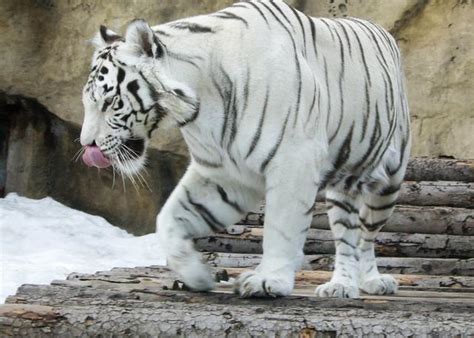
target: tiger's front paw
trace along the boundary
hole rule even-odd
[[[245,298],[254,297],[278,297],[290,295],[293,289],[294,284],[294,280],[288,276],[273,274],[266,274],[262,272],[252,271],[248,271],[241,274],[234,284],[234,291],[240,294],[240,296]]]
[[[331,281],[317,287],[315,292],[318,297],[337,298],[359,298],[359,291],[358,287],[349,284],[343,283],[345,284],[335,281]]]
[[[379,295],[388,294],[393,294],[397,292],[398,288],[398,283],[392,275],[383,274],[376,277],[364,280],[361,284],[360,288],[365,292],[369,294],[375,294]]]
[[[208,291],[213,289],[215,285],[214,277],[209,268],[209,267],[201,262],[197,255],[190,255],[185,259],[172,259],[168,258],[168,263],[171,268],[179,275],[181,281],[189,288],[194,291]]]

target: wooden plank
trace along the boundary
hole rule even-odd
[[[409,162],[405,176],[405,180],[412,181],[453,181],[474,182],[474,160],[439,159],[425,158],[412,158]]]
[[[380,232],[376,240],[376,251],[378,256],[395,257],[421,257],[444,258],[469,258],[474,257],[474,247],[472,244],[472,239],[467,236],[391,233]],[[247,231],[238,235],[224,234],[215,234],[211,236],[203,238],[199,238],[195,240],[197,248],[202,251],[217,252],[247,253],[258,254],[262,253],[262,242],[263,228],[259,227],[249,227]],[[325,230],[309,229],[307,238],[304,250],[306,254],[331,254],[335,252],[331,231]]]
[[[394,212],[382,230],[386,232],[396,232],[455,235],[474,235],[474,210],[463,208],[420,206],[415,206],[399,205],[395,207]],[[313,219],[311,224],[311,228],[328,230],[329,226],[327,214],[327,206],[323,203],[316,203],[313,214]],[[264,216],[263,212],[251,212],[242,220],[237,224],[246,225],[263,225],[264,221]]]
[[[377,257],[377,265],[381,273],[412,274],[445,275],[474,276],[474,258],[468,259],[419,258],[407,257]],[[262,256],[259,254],[223,253],[217,252],[207,252],[203,254],[205,259],[212,266],[224,268],[232,267],[253,268],[259,264]],[[306,255],[303,269],[310,270],[315,270],[332,271],[334,268],[334,255],[330,254],[320,254],[318,255]]]

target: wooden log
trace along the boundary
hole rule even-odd
[[[437,235],[393,233],[381,232],[376,239],[376,252],[378,256],[397,257],[421,257],[444,258],[469,258],[474,257],[474,245],[472,245],[472,239],[468,236]],[[263,231],[262,227],[249,227],[246,232],[239,235],[217,234],[208,237],[196,239],[195,241],[198,249],[203,251],[218,252],[247,253],[259,254],[263,251],[261,245],[262,241]],[[307,238],[304,250],[306,254],[333,254],[335,250],[331,231],[325,230],[309,229]]]
[[[436,335],[445,336],[474,334],[472,323],[472,313],[474,309],[474,293],[466,291],[469,286],[474,286],[474,277],[445,277],[446,288],[439,288],[444,283],[438,276],[418,276],[408,275],[394,276],[400,280],[402,291],[396,296],[363,296],[359,299],[324,299],[313,297],[314,285],[328,281],[331,275],[327,272],[302,271],[297,274],[295,294],[300,296],[272,299],[242,299],[228,291],[228,285],[213,293],[198,293],[164,290],[159,281],[161,275],[172,277],[172,273],[161,267],[149,268],[125,268],[88,275],[77,274],[63,284],[47,285],[25,285],[20,287],[16,295],[8,298],[6,305],[0,305],[0,336],[30,337],[57,336],[221,336],[231,337],[270,336],[300,337],[307,335],[311,337],[345,335],[350,336],[373,335]],[[438,290],[414,291],[408,287],[434,287]],[[228,276],[235,277],[244,269],[228,269]],[[461,292],[447,292],[442,290],[456,291],[456,286],[461,286]],[[139,280],[132,290],[130,286],[132,280]]]
[[[429,234],[470,235],[474,235],[474,210],[462,208],[419,206],[414,206],[398,205],[386,225],[384,226],[383,231],[388,232],[422,233]],[[314,208],[313,219],[311,224],[311,228],[329,230],[329,225],[327,215],[327,206],[323,203],[317,203]],[[240,225],[263,225],[264,221],[264,214],[259,212],[252,212],[239,222]]]
[[[474,187],[473,183],[458,182],[452,181],[421,181],[417,182],[411,181],[405,181],[402,185],[397,203],[402,204],[424,206],[436,206],[455,207],[473,209],[474,207]],[[321,191],[316,198],[316,202],[323,202],[325,199],[325,192]]]
[[[445,306],[441,301],[423,302],[415,302],[408,300],[379,301],[370,299],[356,300],[337,300],[296,297],[268,300],[244,300],[230,294],[217,293],[204,295],[188,293],[182,293],[177,297],[169,292],[162,291],[147,294],[143,293],[145,300],[105,302],[85,298],[77,299],[77,304],[69,306],[30,305],[18,304],[0,306],[0,335],[20,337],[65,336],[104,336],[203,337],[219,336],[234,337],[272,336],[289,337],[310,337],[361,336],[365,335],[378,336],[422,336],[437,335],[445,337],[458,336],[468,336],[474,333],[471,323],[472,307],[468,305],[450,307],[455,313],[436,309]],[[49,290],[51,296],[55,295],[60,299],[67,299],[70,289]]]
[[[382,230],[385,232],[395,232],[414,233],[435,234],[462,235],[474,235],[474,210],[462,208],[419,206],[414,206],[398,205]],[[329,225],[326,211],[327,207],[324,205],[316,205],[311,226],[320,229],[329,229]]]
[[[443,206],[465,208],[474,208],[474,183],[450,182],[446,182],[405,182],[402,186],[399,198],[397,202],[399,204],[430,206]]]
[[[419,258],[402,257],[377,257],[377,263],[380,273],[443,275],[474,276],[474,258],[466,259]],[[261,254],[242,254],[230,253],[206,252],[203,257],[211,266],[225,268],[255,268],[261,261]],[[334,255],[321,254],[319,255],[306,255],[302,269],[311,270],[333,271],[334,267]]]
[[[425,158],[412,158],[409,162],[405,176],[405,180],[412,181],[453,181],[474,182],[474,160],[439,159]]]
[[[179,290],[183,289],[181,284],[176,285],[177,275],[165,267],[156,267],[121,268],[103,272],[99,272],[92,274],[71,274],[67,280],[61,280],[53,281],[52,286],[65,286],[79,288],[94,288],[108,290],[124,291],[131,292],[132,290],[145,289]],[[435,288],[454,288],[459,290],[474,289],[474,277],[470,276],[436,275],[418,274],[401,274],[391,273],[399,281],[401,286],[406,287],[417,287],[418,289]],[[296,281],[298,285],[310,285],[315,286],[327,282],[331,277],[332,272],[318,270],[316,271],[303,269],[297,273]],[[213,272],[221,277],[215,280],[227,282],[236,277],[248,268],[236,268],[219,266],[213,268]],[[222,291],[223,284],[220,288]]]

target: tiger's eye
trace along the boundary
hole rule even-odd
[[[115,97],[109,97],[105,99],[105,103],[107,103],[109,105],[113,103]]]

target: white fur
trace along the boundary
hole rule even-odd
[[[396,198],[396,192],[384,198],[377,195],[390,185],[397,185],[403,177],[410,145],[408,111],[398,50],[393,40],[382,30],[364,21],[313,20],[317,38],[311,42],[310,20],[301,16],[306,35],[305,41],[295,15],[285,3],[264,1],[227,8],[243,20],[224,18],[225,12],[205,15],[153,27],[165,52],[163,57],[151,58],[140,53],[139,37],[151,32],[143,22],[129,27],[124,43],[118,42],[114,56],[128,65],[127,71],[132,74],[140,71],[160,95],[158,102],[164,106],[172,118],[179,124],[190,151],[192,160],[187,172],[158,215],[157,227],[161,244],[166,251],[169,264],[192,289],[209,291],[214,285],[212,276],[193,247],[192,239],[233,224],[265,197],[266,203],[262,261],[255,271],[245,273],[236,281],[235,288],[243,296],[285,296],[292,292],[295,274],[303,258],[303,246],[311,220],[311,209],[320,185],[339,161],[344,162],[326,187],[327,196],[352,205],[365,220],[368,227],[388,217],[392,209],[373,212],[366,205],[379,206]],[[378,275],[373,254],[373,239],[379,229],[369,229],[359,222],[358,212],[347,212],[336,206],[328,213],[336,242],[336,267],[332,280],[316,290],[317,295],[325,297],[359,297],[359,288],[370,293],[392,293],[396,288],[391,278]],[[86,118],[83,133],[85,142],[96,133],[91,118]],[[371,149],[388,149],[375,156],[370,163]],[[345,181],[356,176],[355,183],[347,188]],[[347,29],[349,40],[345,39],[341,24]],[[382,67],[379,49],[387,62]],[[372,135],[378,136],[376,144],[371,146]],[[276,6],[285,14],[286,20],[278,13]],[[370,31],[377,38],[379,48],[374,42]],[[387,172],[398,167],[394,176]],[[337,222],[342,216],[346,227]],[[264,19],[254,7],[266,14]],[[191,32],[198,26],[202,32]],[[362,45],[362,53],[355,35]]]

